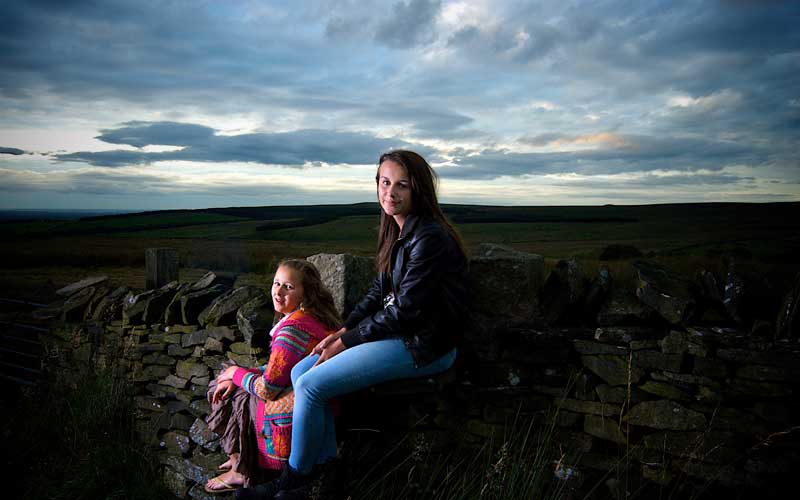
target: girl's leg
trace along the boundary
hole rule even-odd
[[[326,409],[331,398],[390,380],[425,376],[440,372],[450,367],[455,359],[455,349],[433,362],[422,367],[415,367],[414,360],[401,339],[388,339],[359,345],[344,351],[320,365],[311,369],[318,356],[308,356],[293,369],[293,382],[295,393],[295,402],[293,420],[292,447],[289,462],[290,467],[301,474],[308,474],[324,453],[323,446],[329,448],[330,444],[323,435],[329,432],[326,421]]]

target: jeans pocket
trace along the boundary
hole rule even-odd
[[[288,458],[291,448],[291,444],[292,424],[284,425],[280,425],[274,421],[270,421],[270,425],[273,453],[277,457],[284,458]]]

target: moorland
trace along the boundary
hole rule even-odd
[[[142,288],[144,284],[144,251],[151,247],[170,247],[178,250],[182,280],[190,280],[209,270],[235,273],[240,283],[264,284],[281,258],[306,256],[321,252],[373,255],[380,210],[375,202],[346,205],[239,207],[160,211],[88,217],[73,220],[41,219],[0,221],[2,236],[0,247],[0,296],[47,301],[53,290],[89,275],[106,274],[116,283]],[[777,288],[786,288],[800,269],[800,203],[700,203],[688,204],[523,207],[511,206],[443,205],[446,215],[456,224],[470,251],[475,252],[481,243],[495,243],[544,256],[549,267],[562,258],[578,257],[589,271],[606,264],[621,279],[631,278],[627,261],[601,262],[602,251],[611,244],[633,245],[645,255],[687,274],[703,268],[722,274],[730,258],[771,278]]]

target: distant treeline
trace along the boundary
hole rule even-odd
[[[192,226],[196,227],[245,222],[264,222],[254,227],[260,233],[281,229],[305,227],[327,223],[342,218],[364,216],[376,216],[381,212],[377,202],[349,204],[209,208],[192,210],[168,210],[82,217],[78,220],[42,220],[37,216],[34,220],[6,222],[3,226],[6,237],[50,236],[104,234],[168,229]],[[746,223],[781,228],[789,221],[800,219],[800,202],[783,203],[706,203],[651,205],[558,206],[490,206],[455,204],[442,205],[445,214],[456,224],[539,223],[547,224],[594,223],[633,223],[645,221],[661,221],[669,219],[701,220],[707,223],[736,224]]]

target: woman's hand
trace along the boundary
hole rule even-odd
[[[321,341],[316,345],[312,351],[312,354],[321,355],[325,348],[326,348],[342,336],[341,335],[345,333],[346,329],[344,327],[339,330],[328,336]]]
[[[212,403],[217,403],[225,399],[235,390],[236,386],[232,380],[226,380],[218,383],[212,397]]]
[[[338,336],[332,342],[323,349],[319,356],[320,356],[316,363],[311,367],[313,368],[320,364],[337,355],[346,349],[346,347]]]
[[[217,378],[217,382],[220,383],[224,381],[232,381],[233,377],[235,373],[238,368],[235,364],[227,368],[219,374]]]

